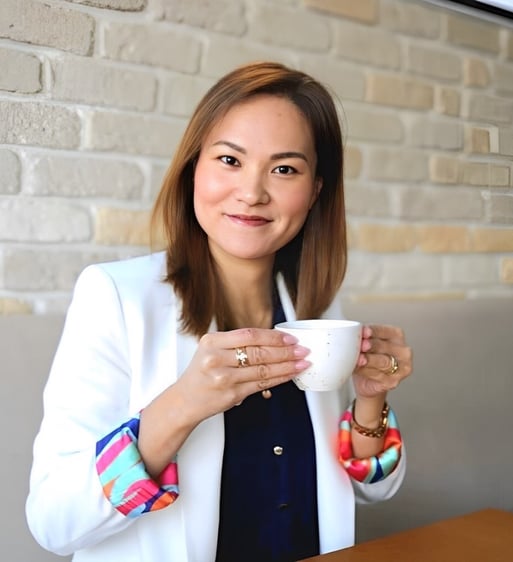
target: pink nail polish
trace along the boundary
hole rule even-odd
[[[296,337],[289,334],[285,334],[284,332],[283,338],[283,342],[286,344],[295,344],[299,341],[298,340]]]

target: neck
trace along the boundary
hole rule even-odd
[[[272,274],[272,266],[262,267],[246,263],[241,268],[232,268],[228,271],[220,271],[222,284],[233,316],[234,328],[250,327],[271,328],[273,311],[272,294],[273,281]]]

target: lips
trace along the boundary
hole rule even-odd
[[[233,222],[237,224],[245,225],[250,226],[261,226],[272,222],[271,220],[261,216],[254,215],[232,214],[228,214],[227,217]]]

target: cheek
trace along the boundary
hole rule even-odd
[[[193,200],[194,210],[196,217],[202,228],[205,228],[204,221],[208,213],[204,208],[209,206],[210,202],[208,183],[204,183],[208,176],[203,173],[202,169],[198,166],[195,172],[194,177]]]
[[[315,197],[311,193],[307,192],[301,192],[289,197],[285,204],[288,209],[288,213],[292,216],[297,217],[298,220],[304,221],[311,207],[315,201]]]
[[[212,175],[205,170],[203,166],[198,165],[194,175],[194,191],[193,195],[195,208],[202,205],[214,203],[219,190],[216,187],[217,183]]]

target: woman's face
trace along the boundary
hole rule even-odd
[[[298,233],[321,188],[321,181],[315,177],[317,160],[311,130],[305,118],[293,103],[284,98],[270,95],[260,95],[233,107],[211,130],[204,140],[196,166],[194,178],[194,206],[197,219],[208,237],[211,252],[219,265],[231,263],[235,260],[262,260],[266,263],[272,263],[275,253]]]

